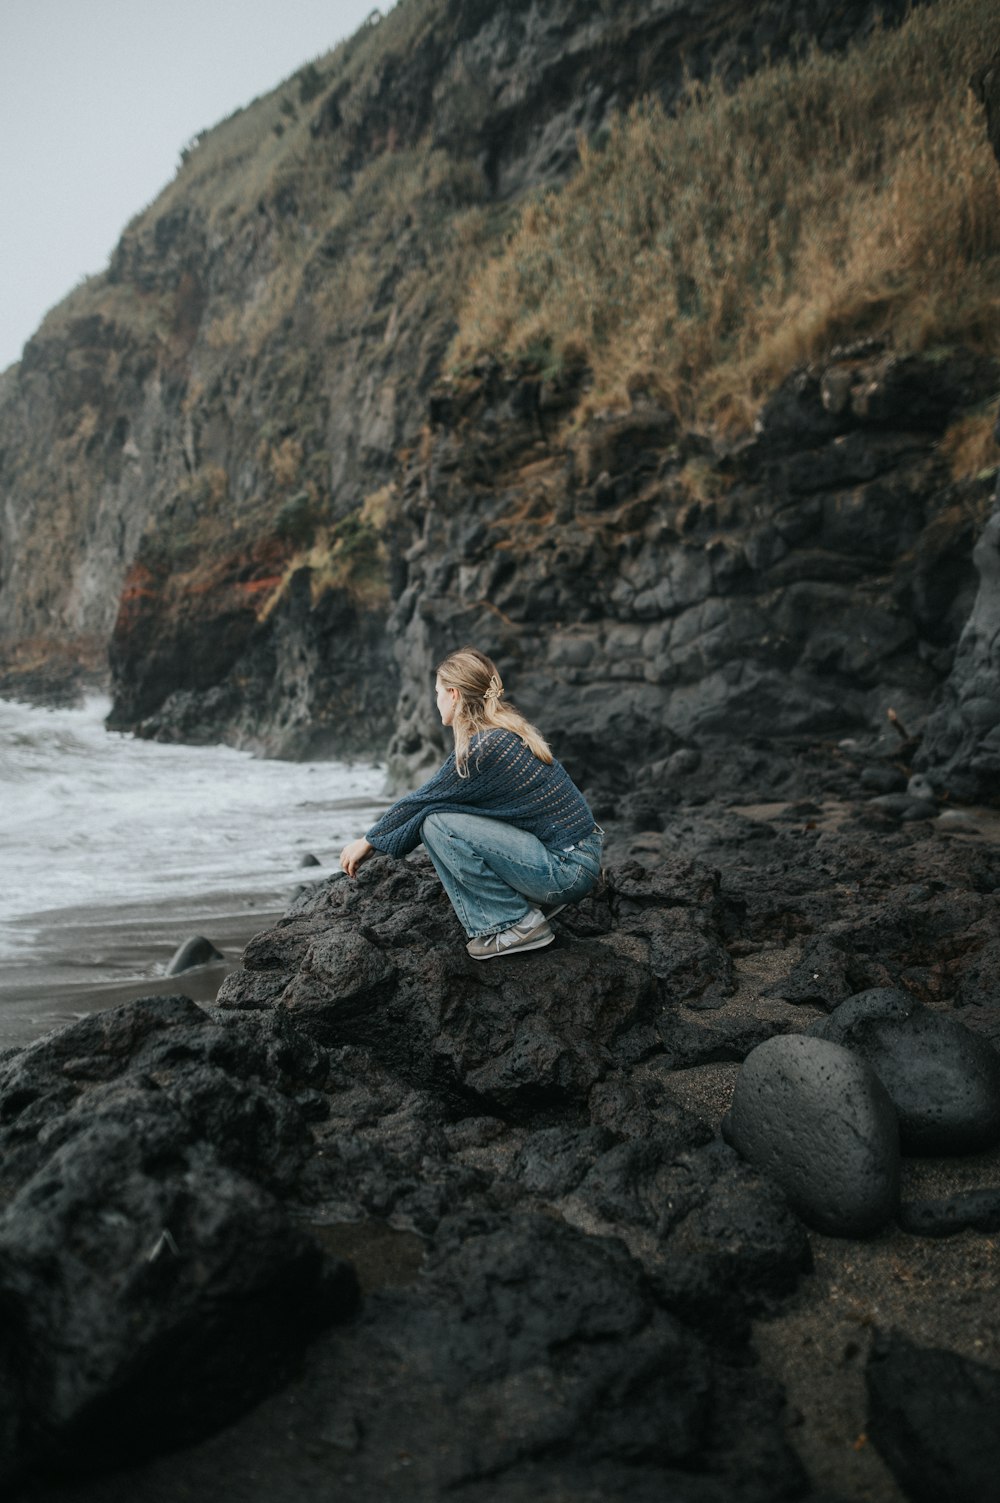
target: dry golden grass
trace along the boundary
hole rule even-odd
[[[991,402],[983,408],[959,418],[947,431],[941,440],[941,449],[948,461],[952,475],[956,481],[981,478],[996,470],[1000,462],[1000,451],[994,433],[996,421],[995,403]]]
[[[623,401],[637,371],[683,421],[708,420],[741,427],[751,419],[760,397],[798,363],[814,358],[846,337],[880,333],[908,352],[959,339],[986,351],[1000,349],[1000,175],[968,79],[1000,46],[1000,16],[994,0],[943,0],[841,58],[818,54],[764,71],[727,96],[719,86],[692,86],[676,117],[647,102],[617,122],[602,150],[582,144],[580,169],[568,186],[528,205],[502,253],[483,268],[468,291],[450,361],[456,368],[486,352],[558,369],[569,347],[583,348],[594,377],[591,406]]]
[[[397,500],[395,486],[387,485],[367,496],[358,510],[336,524],[320,529],[312,542],[294,553],[285,566],[280,582],[261,607],[258,616],[261,621],[267,620],[285,596],[293,576],[303,568],[311,570],[310,591],[314,603],[330,589],[345,590],[358,603],[369,608],[388,605],[389,593],[386,572],[386,550],[381,534],[391,519]]]

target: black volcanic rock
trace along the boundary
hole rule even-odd
[[[935,703],[976,594],[972,547],[989,510],[992,486],[983,478],[956,486],[941,467],[937,436],[956,413],[996,390],[994,365],[973,356],[899,358],[877,348],[831,358],[790,376],[763,411],[754,439],[732,453],[702,457],[719,481],[711,501],[688,492],[686,442],[651,422],[658,409],[643,399],[623,414],[597,416],[569,439],[539,437],[538,418],[515,399],[530,378],[485,365],[462,382],[462,396],[438,407],[425,445],[402,476],[402,516],[413,530],[389,623],[404,667],[389,773],[401,786],[420,776],[441,746],[427,686],[436,663],[457,642],[474,641],[501,662],[521,708],[545,726],[577,780],[616,789],[621,820],[636,830],[661,831],[677,798],[702,784],[713,793],[772,795],[791,781],[797,749],[816,738],[863,737],[886,753],[887,709],[919,730]],[[887,821],[935,815],[935,804],[889,791],[879,812]],[[546,509],[533,510],[528,489],[546,476]],[[972,504],[975,519],[955,505],[960,494]]]
[[[76,1474],[105,1468],[110,1454],[124,1461],[201,1436],[228,1421],[273,1388],[317,1328],[354,1310],[358,1289],[350,1266],[329,1260],[274,1195],[301,1172],[309,1130],[298,1106],[266,1079],[299,1085],[317,1076],[308,1040],[296,1047],[278,1018],[237,1033],[213,1023],[186,997],[149,998],[91,1017],[13,1055],[0,1070],[0,1142],[5,1202],[0,1220],[0,1296],[6,1323],[0,1392],[17,1394],[0,1471],[9,1482],[27,1466]]]
[[[136,1114],[128,1124],[100,1124],[76,1134],[13,1197],[0,1220],[0,1292],[7,1321],[6,1376],[21,1385],[18,1442],[5,1468],[9,1477],[29,1459],[68,1474],[105,1467],[110,1452],[126,1460],[211,1432],[269,1391],[318,1327],[353,1310],[357,1295],[351,1270],[327,1266],[319,1248],[260,1186],[224,1167],[210,1150],[178,1141],[175,1122]]]
[[[1000,1187],[971,1190],[936,1199],[907,1201],[901,1205],[898,1220],[903,1229],[916,1235],[938,1237],[955,1235],[965,1230],[974,1230],[991,1234],[1000,1231]]]
[[[959,642],[952,671],[944,687],[941,702],[929,722],[915,766],[925,772],[935,786],[959,799],[997,804],[1000,785],[1000,555],[1000,506],[996,507],[975,545],[973,558],[979,574],[979,590]]]
[[[878,1337],[865,1370],[869,1401],[869,1435],[909,1499],[916,1503],[936,1503],[945,1498],[951,1503],[980,1503],[996,1494],[1000,1463],[1000,1431],[995,1420],[1000,1409],[1000,1373],[951,1351],[919,1347],[895,1331]]]
[[[903,1152],[918,1154],[966,1153],[984,1150],[1000,1139],[1000,1051],[952,1018],[931,1013],[898,991],[882,988],[848,1000],[810,1032],[844,1046],[868,1062],[888,1092],[898,1116]]]
[[[78,1431],[87,1422],[109,1465],[130,1459],[110,1416],[135,1411],[136,1446],[152,1450],[228,1425],[184,1452],[82,1485],[85,1503],[149,1496],[216,1496],[221,1483],[263,1503],[289,1475],[308,1499],[349,1476],[352,1495],[376,1503],[388,1478],[421,1503],[445,1486],[470,1503],[567,1497],[750,1503],[814,1496],[792,1450],[800,1430],[765,1371],[768,1317],[813,1312],[831,1267],[861,1256],[840,1238],[815,1259],[806,1221],[854,1164],[853,1212],[871,1167],[848,1128],[867,1126],[843,1088],[870,1068],[830,1042],[801,1035],[825,1003],[768,996],[768,986],[828,938],[887,990],[847,1002],[840,1021],[909,1017],[916,1004],[946,1021],[956,1000],[986,1038],[1000,1010],[987,983],[1000,867],[992,844],[945,839],[924,821],[871,835],[859,773],[870,760],[833,751],[804,757],[793,797],[769,806],[678,803],[665,810],[661,832],[611,828],[602,889],[557,917],[550,949],[477,967],[465,957],[463,933],[425,856],[371,859],[356,882],[337,876],[300,894],[284,921],[253,939],[210,1010],[181,997],[144,1000],[93,1017],[0,1059],[0,1280],[24,1333],[0,1360],[7,1466],[50,1503],[67,1490],[43,1479],[37,1427],[52,1420],[50,1462],[102,1460]],[[778,1163],[749,1164],[718,1133],[730,1091],[762,1052],[806,1046],[851,1063],[789,1117]],[[995,1209],[987,1191],[960,1191],[943,1206],[907,1200],[900,1224],[865,1248],[865,1263],[894,1271],[958,1248],[939,1235],[961,1221],[963,1247],[978,1255]],[[162,1351],[173,1384],[181,1353],[196,1376],[161,1403],[151,1356]],[[808,1205],[780,1177],[805,1144],[814,1150]],[[937,1286],[921,1280],[911,1336],[938,1317]],[[348,1321],[352,1284],[342,1260],[355,1262],[363,1303]],[[23,1384],[19,1352],[30,1347],[37,1386]],[[123,1383],[134,1382],[135,1405],[117,1408]],[[220,1373],[198,1342],[216,1341]],[[46,1397],[58,1375],[64,1410]],[[288,1386],[263,1400],[265,1377]]]
[[[635,872],[578,910],[554,951],[486,969],[469,964],[451,912],[424,861],[410,859],[302,896],[285,927],[254,939],[245,958],[288,980],[276,1006],[200,1008],[182,996],[144,999],[90,1017],[0,1061],[0,1144],[6,1205],[0,1218],[0,1292],[12,1333],[0,1359],[0,1395],[6,1395],[4,1476],[86,1473],[201,1437],[257,1402],[324,1327],[353,1311],[357,1289],[349,1266],[324,1256],[302,1220],[326,1225],[391,1217],[427,1238],[419,1286],[370,1299],[356,1325],[320,1339],[316,1361],[333,1351],[340,1377],[326,1392],[326,1432],[364,1437],[360,1471],[383,1474],[387,1450],[408,1449],[436,1486],[543,1470],[550,1482],[589,1466],[612,1488],[638,1489],[707,1469],[691,1500],[764,1499],[774,1476],[793,1495],[802,1474],[781,1433],[778,1391],[743,1379],[739,1354],[751,1311],[792,1288],[810,1258],[804,1229],[776,1188],[737,1160],[700,1118],[665,1099],[656,1035],[647,1022],[670,993],[663,971],[664,933],[647,925],[664,901],[694,910],[714,889],[685,864],[644,880]]]
[[[197,935],[187,939],[178,947],[167,966],[166,975],[175,975],[192,968],[224,958],[212,942],[203,936]]]
[[[360,1046],[421,1088],[446,1090],[504,1112],[585,1103],[591,1088],[609,1072],[656,1046],[655,1022],[665,1003],[717,1008],[731,989],[732,965],[720,933],[714,878],[685,862],[648,872],[636,864],[623,869],[610,887],[562,915],[560,945],[504,965],[476,966],[465,954],[465,939],[430,864],[421,856],[402,864],[375,857],[352,884],[337,877],[297,901],[286,924],[254,940],[244,955],[244,968],[228,976],[218,996],[221,1007],[257,1006],[265,995],[324,1046]]]
[[[652,1503],[667,1496],[679,1503],[752,1503],[800,1496],[806,1488],[802,1468],[783,1435],[781,1394],[759,1373],[748,1376],[732,1353],[721,1351],[663,1309],[639,1266],[617,1238],[587,1235],[547,1215],[459,1215],[446,1220],[416,1280],[408,1288],[375,1293],[354,1327],[328,1333],[311,1359],[313,1380],[299,1397],[306,1408],[299,1433],[335,1437],[349,1459],[353,1495],[374,1502],[384,1495],[386,1467],[399,1468],[402,1496],[429,1500],[449,1493],[485,1501],[579,1498],[587,1503],[620,1496]]]

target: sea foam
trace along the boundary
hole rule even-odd
[[[303,877],[302,857],[314,853],[323,869],[335,869],[340,846],[369,826],[381,807],[384,772],[378,765],[264,760],[225,746],[195,747],[159,744],[104,730],[108,701],[94,697],[81,709],[46,709],[0,700],[0,960],[23,956],[63,914],[85,905],[113,910],[182,899],[191,905],[216,893],[292,893]]]

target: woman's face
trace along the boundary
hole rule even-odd
[[[444,726],[448,727],[452,725],[459,698],[459,691],[453,687],[445,687],[437,677],[435,684],[437,708]]]

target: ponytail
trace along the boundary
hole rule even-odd
[[[475,648],[464,648],[447,656],[437,668],[437,676],[443,686],[456,689],[459,695],[452,726],[455,744],[456,766],[460,776],[468,777],[468,760],[474,737],[490,729],[503,729],[512,732],[543,763],[552,764],[553,755],[544,737],[514,706],[505,700],[502,680],[494,662]]]

